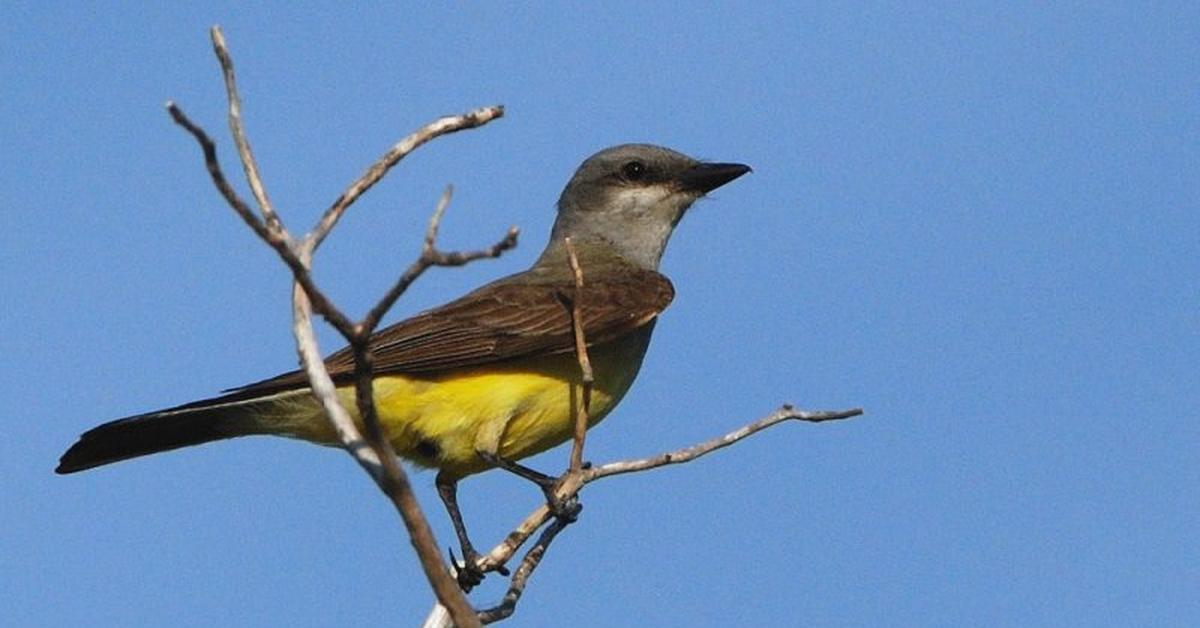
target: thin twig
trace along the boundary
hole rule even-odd
[[[519,230],[515,226],[510,228],[502,239],[486,249],[466,252],[442,252],[436,248],[436,238],[441,221],[452,195],[453,186],[447,186],[439,200],[434,212],[429,221],[420,255],[405,271],[378,302],[367,314],[359,324],[359,333],[371,333],[386,313],[413,282],[432,266],[456,266],[480,259],[489,258],[496,258],[517,245]]]
[[[567,500],[577,495],[584,485],[609,476],[647,470],[671,464],[685,463],[732,444],[760,431],[786,421],[823,422],[851,418],[862,414],[864,410],[857,408],[839,411],[800,411],[789,405],[785,405],[764,418],[725,434],[693,446],[647,458],[626,460],[588,468],[577,474],[568,474],[567,479],[558,486],[555,495],[560,500]],[[548,507],[543,503],[535,509],[500,542],[480,560],[479,567],[486,572],[507,563],[528,538],[552,517]]]
[[[252,210],[240,197],[227,180],[219,164],[215,144],[205,131],[191,121],[176,103],[168,100],[166,107],[174,122],[188,131],[201,146],[205,161],[205,165],[215,186],[230,206],[247,225],[262,239],[283,256],[289,248],[287,238],[268,229]],[[303,269],[297,258],[296,265]]]
[[[334,383],[324,365],[311,321],[311,306],[306,293],[297,283],[293,285],[293,333],[297,341],[297,351],[315,396],[321,404],[326,416],[334,428],[339,440],[366,472],[380,485],[384,482],[385,474],[381,461],[373,448],[364,440],[353,420],[339,400]]]
[[[585,473],[585,484],[609,476],[651,469],[672,464],[680,464],[688,462],[733,444],[753,434],[786,421],[799,421],[816,423],[846,419],[861,415],[864,410],[857,408],[841,411],[825,411],[807,412],[798,410],[790,405],[784,405],[773,413],[759,420],[723,435],[689,447],[647,458],[621,461],[590,468]]]
[[[341,313],[315,284],[302,257],[307,258],[310,252],[303,247],[298,247],[293,239],[281,226],[277,229],[268,228],[231,186],[225,176],[217,158],[215,144],[205,131],[191,121],[175,102],[167,102],[167,109],[173,120],[190,133],[202,148],[206,167],[214,184],[230,206],[258,237],[271,246],[290,269],[294,279],[302,285],[312,302],[312,308],[343,335],[353,332],[353,323]]]
[[[565,237],[564,242],[570,266],[574,278],[575,292],[571,302],[571,315],[577,359],[581,374],[581,400],[577,407],[574,428],[573,442],[568,469],[570,473],[578,473],[583,467],[583,452],[588,425],[590,421],[590,406],[594,379],[594,375],[588,354],[581,307],[584,278],[583,273],[570,237]]]
[[[789,405],[785,405],[768,416],[728,433],[693,446],[647,458],[622,461],[589,468],[576,473],[567,471],[554,494],[558,500],[572,499],[588,483],[610,476],[647,470],[671,464],[685,463],[732,444],[764,429],[788,420],[811,422],[822,422],[849,418],[863,414],[861,409],[808,412],[797,410]],[[500,605],[480,612],[482,623],[490,623],[510,616],[524,591],[526,582],[538,565],[556,534],[572,522],[552,515],[547,505],[542,504],[525,518],[505,539],[480,560],[479,567],[487,572],[508,562],[530,536],[549,520],[554,519],[530,550],[513,576],[508,591]]]
[[[228,49],[222,32],[219,26],[212,26],[210,33],[216,55],[221,66],[227,93],[228,107],[228,121],[248,183],[269,229],[276,230],[281,228],[282,224],[268,197],[241,120],[241,102],[236,83],[233,61]]]
[[[501,105],[482,108],[459,115],[442,117],[423,126],[394,145],[341,194],[325,212],[307,238],[314,243],[314,247],[319,246],[350,205],[375,184],[404,157],[423,144],[437,137],[462,130],[478,127],[502,116],[505,111]]]
[[[529,578],[540,563],[546,551],[557,535],[572,522],[568,519],[560,518],[551,523],[542,533],[538,540],[529,550],[511,578],[509,587],[501,602],[496,606],[479,612],[478,616],[482,624],[488,624],[508,618],[515,611],[516,605],[523,593]]]

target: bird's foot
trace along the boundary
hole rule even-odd
[[[559,499],[554,488],[545,492],[547,502],[547,506],[551,514],[556,518],[566,523],[572,523],[576,521],[583,508],[579,500],[577,495],[572,495],[564,499]]]
[[[463,559],[459,562],[452,549],[448,550],[451,563],[454,567],[455,577],[461,589],[466,593],[483,582],[487,572],[481,566],[484,557],[472,548],[463,548]],[[503,576],[511,575],[509,570],[501,564],[489,570],[495,571]]]
[[[578,496],[577,489],[565,498],[559,496],[559,492],[564,485],[572,481],[577,481],[576,477],[580,474],[575,471],[568,470],[561,476],[557,478],[551,478],[546,482],[538,482],[546,499],[548,509],[553,516],[566,523],[572,523],[576,521],[583,508]],[[591,463],[584,463],[583,469],[589,468]]]

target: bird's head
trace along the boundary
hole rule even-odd
[[[558,214],[552,234],[551,247],[568,235],[577,240],[606,240],[624,257],[644,268],[656,268],[671,233],[689,207],[708,192],[750,171],[744,164],[702,162],[670,149],[646,144],[626,144],[605,149],[591,156],[582,163],[565,188],[558,202]]]

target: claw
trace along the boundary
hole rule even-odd
[[[467,592],[482,583],[485,576],[484,572],[478,568],[480,556],[474,552],[465,552],[463,560],[459,561],[455,555],[452,548],[448,548],[450,561],[454,568],[456,580],[463,591]],[[497,568],[497,571],[504,572]]]

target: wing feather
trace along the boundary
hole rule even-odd
[[[574,282],[565,276],[555,279],[517,275],[492,283],[446,305],[423,312],[380,331],[372,337],[376,374],[422,374],[485,365],[529,356],[570,353],[575,350],[570,304],[576,298]],[[628,334],[653,320],[670,304],[675,292],[668,278],[656,272],[625,267],[621,272],[587,281],[579,296],[585,335],[590,347]],[[230,397],[250,397],[308,385],[304,373],[295,371],[233,390]],[[354,357],[346,348],[327,357],[326,365],[333,379],[341,384],[352,379]]]

